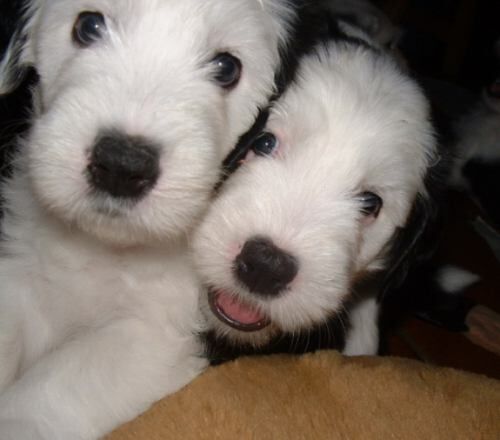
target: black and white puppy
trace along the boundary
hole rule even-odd
[[[378,296],[403,280],[408,259],[417,245],[426,225],[429,211],[428,176],[439,158],[428,102],[414,81],[402,73],[398,65],[362,32],[342,22],[333,21],[314,46],[302,52],[299,66],[286,90],[271,109],[265,127],[254,141],[243,165],[226,183],[195,236],[194,251],[197,268],[207,289],[201,303],[211,328],[207,339],[212,360],[218,361],[244,354],[275,352],[300,352],[322,348],[337,348],[350,355],[376,353],[378,346]]]
[[[152,403],[184,386],[208,366],[197,334],[204,324],[197,305],[201,287],[189,257],[187,237],[207,209],[222,161],[274,92],[274,77],[296,12],[287,0],[186,0],[179,2],[121,0],[29,0],[23,3],[26,12],[0,63],[0,95],[11,93],[18,85],[26,68],[34,67],[40,79],[33,91],[34,106],[29,133],[21,140],[12,176],[3,182],[4,214],[1,224],[0,259],[0,440],[95,440],[145,410]]]

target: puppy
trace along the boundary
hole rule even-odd
[[[304,52],[293,82],[272,108],[264,131],[253,141],[252,149],[242,166],[227,182],[195,235],[193,247],[197,267],[207,291],[202,298],[202,306],[210,328],[207,337],[209,354],[214,362],[244,354],[277,352],[300,352],[322,348],[338,348],[348,355],[377,353],[378,343],[377,317],[379,308],[377,297],[403,280],[410,257],[425,227],[429,206],[428,183],[432,168],[438,161],[437,147],[427,101],[414,81],[402,73],[396,62],[359,30],[338,21],[331,24],[328,38]]]
[[[198,305],[199,285],[188,258],[186,237],[207,206],[219,174],[219,164],[253,122],[259,108],[268,102],[294,10],[287,2],[276,0],[109,1],[33,0],[27,3],[22,25],[0,65],[0,93],[8,93],[20,82],[25,66],[35,66],[40,78],[34,92],[35,108],[29,133],[22,141],[13,176],[3,186],[5,205],[0,259],[0,439],[95,439],[141,412],[158,399],[179,389],[203,370],[206,364],[197,334],[202,327]]]

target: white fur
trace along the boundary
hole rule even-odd
[[[476,283],[481,279],[478,275],[456,266],[448,265],[440,269],[437,275],[437,281],[439,285],[445,292],[450,294],[463,292],[467,288]]]
[[[34,0],[28,9],[27,38],[23,45],[13,44],[0,70],[0,90],[5,92],[15,84],[17,63],[34,65],[42,78],[35,91],[37,104],[33,120],[33,127],[23,145],[13,178],[6,183],[0,266],[0,440],[56,439],[95,439],[146,409],[151,403],[185,385],[206,367],[196,335],[203,327],[198,307],[199,285],[187,256],[186,235],[206,208],[222,160],[240,136],[252,123],[257,109],[268,101],[278,63],[278,41],[284,37],[291,11],[284,0],[186,0],[180,1]],[[132,136],[144,136],[160,146],[161,175],[151,192],[134,205],[91,193],[85,174],[91,146],[102,129],[113,128]],[[72,27],[79,12],[100,11],[106,17],[107,35],[88,48],[79,48],[71,40]],[[231,52],[241,60],[244,69],[240,83],[231,91],[223,90],[213,82],[211,60],[219,52]]]
[[[379,346],[378,318],[379,316],[379,305],[375,297],[369,297],[369,298],[361,300],[351,309],[349,315],[351,328],[347,331],[345,346],[343,350],[344,354],[349,356],[366,355],[373,355],[377,354]]]
[[[436,148],[427,102],[415,84],[403,74],[389,57],[362,47],[332,43],[302,60],[297,79],[272,110],[266,129],[280,139],[279,151],[271,157],[256,157],[246,162],[229,180],[196,234],[194,244],[197,266],[206,286],[227,291],[264,312],[272,323],[266,328],[250,333],[235,330],[222,323],[211,314],[205,304],[207,318],[217,334],[225,335],[237,343],[264,344],[276,333],[306,330],[312,325],[320,324],[335,312],[342,310],[355,282],[369,273],[385,269],[387,245],[397,228],[404,225],[418,193],[425,197],[423,179],[429,165],[435,160]],[[251,294],[235,278],[232,272],[233,262],[245,242],[256,235],[268,237],[280,248],[294,256],[299,261],[299,274],[279,297],[267,299]],[[362,216],[355,196],[362,191],[374,191],[383,199],[384,205],[377,219],[367,223]],[[368,337],[347,350],[358,354],[373,352],[374,338]],[[368,328],[372,329],[377,316],[372,316]],[[367,310],[376,313],[373,303]]]

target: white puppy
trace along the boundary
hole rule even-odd
[[[5,208],[0,256],[0,439],[94,439],[140,413],[156,400],[182,387],[206,367],[196,334],[200,329],[198,301],[199,286],[187,258],[186,235],[205,209],[218,176],[219,164],[273,93],[275,71],[279,68],[279,51],[294,11],[282,0],[186,0],[180,1],[136,0],[34,0],[28,4],[25,23],[0,66],[0,91],[4,94],[16,86],[23,66],[34,65],[41,78],[35,90],[36,106],[32,129],[22,144],[14,175],[4,186]]]
[[[331,30],[336,38],[319,44],[302,59],[294,82],[271,110],[265,131],[253,142],[253,151],[242,166],[227,182],[195,236],[194,251],[198,268],[208,292],[202,301],[211,329],[208,339],[212,356],[217,360],[243,353],[310,350],[325,347],[336,347],[348,354],[374,354],[378,345],[376,298],[389,275],[395,275],[416,242],[425,219],[422,208],[427,196],[425,177],[437,154],[428,103],[414,82],[402,73],[392,59],[370,44],[362,34],[338,22]]]

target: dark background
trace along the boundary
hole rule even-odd
[[[492,80],[494,76],[500,74],[500,53],[495,57],[493,45],[495,41],[500,38],[500,1],[490,0],[377,0],[373,2],[382,9],[394,23],[402,27],[403,33],[400,46],[410,65],[418,74],[451,82],[477,93],[484,84]]]

